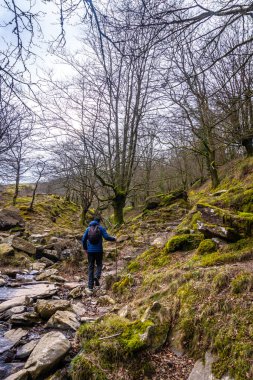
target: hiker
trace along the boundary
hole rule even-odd
[[[100,286],[99,280],[100,280],[102,270],[103,252],[103,246],[102,242],[103,238],[109,241],[116,241],[116,238],[111,236],[107,233],[106,229],[100,225],[100,218],[96,217],[89,225],[84,234],[82,238],[82,243],[83,247],[87,254],[88,258],[88,287],[85,292],[90,296],[93,292],[94,283],[96,286]],[[96,272],[94,277],[94,272],[95,262],[96,264]]]

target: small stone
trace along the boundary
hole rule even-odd
[[[56,281],[54,282],[64,283],[65,281],[65,279],[61,276],[56,275],[52,275],[51,277],[50,275],[50,281]]]
[[[80,286],[81,285],[77,282],[65,282],[64,287],[68,289],[72,290]]]
[[[80,287],[75,287],[74,289],[70,291],[69,296],[70,298],[74,298],[74,299],[82,297],[83,292],[83,288],[79,286]]]
[[[6,283],[6,281],[2,278],[0,278],[0,287],[4,286]]]
[[[129,318],[130,316],[130,309],[129,305],[125,305],[123,308],[118,311],[118,315],[123,318]]]
[[[16,359],[23,359],[28,357],[35,347],[38,342],[39,341],[33,340],[31,340],[31,341],[24,345],[18,348],[16,355]]]
[[[22,297],[16,297],[11,299],[7,301],[2,302],[0,305],[0,313],[17,306],[24,305],[25,305],[25,301],[26,297],[24,296],[20,296]]]
[[[69,308],[70,306],[70,302],[66,300],[37,300],[36,307],[35,305],[36,310],[43,319],[49,319],[56,311],[61,310],[65,310]]]
[[[86,316],[80,318],[81,323],[91,323],[96,321],[98,319],[95,317],[84,317]]]
[[[167,240],[167,235],[165,236],[160,236],[154,239],[152,243],[151,242],[151,246],[154,246],[158,248],[163,248],[165,245],[168,239]]]
[[[46,264],[41,262],[35,262],[31,264],[30,269],[33,271],[39,272],[43,271],[46,267]]]
[[[75,314],[79,317],[80,317],[84,316],[86,312],[87,312],[82,303],[78,302],[79,303],[73,303],[71,306],[72,309]]]
[[[8,331],[4,334],[4,338],[7,339],[13,343],[13,345],[17,344],[22,338],[26,336],[28,332],[25,330],[21,328],[16,328],[18,329],[12,329]]]
[[[58,274],[58,271],[59,270],[51,268],[53,269],[48,269],[46,270],[42,273],[37,276],[36,277],[36,281],[42,281],[49,278],[50,276]]]
[[[36,254],[36,247],[31,243],[19,237],[14,237],[12,243],[12,245],[14,248],[33,256]]]
[[[5,311],[5,312],[0,315],[0,319],[4,320],[8,320],[13,314],[19,314],[25,312],[25,306],[18,306],[14,307]]]
[[[97,303],[99,305],[104,306],[111,305],[115,305],[116,302],[112,298],[107,295],[106,295],[99,297]]]
[[[55,250],[44,249],[42,255],[43,253],[43,256],[55,262],[55,261],[59,261],[60,257],[59,253]]]
[[[10,319],[10,323],[14,325],[19,325],[30,326],[35,324],[39,322],[41,320],[36,312],[23,312],[25,313],[17,314],[13,314]]]
[[[75,331],[79,328],[80,324],[76,318],[76,316],[73,312],[67,311],[62,311],[58,310],[50,319],[47,324],[46,327],[64,329],[71,329]]]
[[[54,265],[54,262],[46,257],[41,257],[38,261],[42,263],[46,264],[46,268],[50,266]]]

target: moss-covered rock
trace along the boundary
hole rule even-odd
[[[134,279],[132,275],[130,274],[129,274],[125,276],[119,281],[114,283],[112,287],[113,292],[117,294],[122,294],[126,292],[134,285]]]
[[[211,239],[206,239],[202,241],[201,241],[198,248],[197,253],[201,255],[211,253],[216,251],[217,250],[217,246],[215,242]]]
[[[128,357],[129,359],[148,346],[149,342],[143,337],[148,327],[153,326],[153,322],[148,320],[143,322],[138,320],[133,322],[116,315],[106,315],[103,319],[93,323],[82,325],[78,332],[79,339],[81,339],[85,352],[90,353],[96,352],[96,355],[99,355],[101,365],[106,367],[110,366],[114,363],[124,362]]]
[[[194,249],[198,247],[203,237],[201,234],[183,234],[181,235],[177,235],[173,237],[166,243],[166,247],[165,247],[167,252],[173,252],[181,250],[184,251],[190,250]]]
[[[222,239],[228,242],[235,242],[242,238],[242,237],[234,228],[221,226],[219,225],[203,223],[199,223],[198,226],[198,231],[202,233],[205,237],[206,238],[212,238],[217,237]]]
[[[142,322],[149,321],[153,321],[153,326],[146,330],[146,337],[149,346],[152,350],[156,350],[162,346],[166,342],[168,334],[170,330],[172,321],[172,316],[169,309],[165,307],[158,302],[154,302],[149,308],[147,308],[144,314],[141,319]]]
[[[171,204],[178,200],[182,200],[186,202],[188,198],[187,192],[184,190],[177,190],[172,192],[168,194],[160,194],[153,196],[147,198],[145,202],[145,210],[153,210],[160,207],[172,205]]]
[[[72,380],[107,380],[107,378],[104,372],[88,358],[86,357],[84,353],[82,353],[78,355],[72,360],[69,373]]]
[[[223,227],[227,227],[231,229],[231,234],[238,235],[237,241],[240,236],[245,237],[252,236],[253,232],[253,213],[236,213],[214,206],[208,204],[198,203],[197,206],[197,210],[200,211],[202,218],[206,224],[211,224],[211,226]]]

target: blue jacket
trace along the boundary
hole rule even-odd
[[[89,225],[89,226],[86,230],[82,238],[82,243],[84,250],[86,250],[89,252],[87,253],[103,252],[103,247],[102,242],[103,238],[106,240],[111,241],[115,241],[116,239],[108,234],[105,228],[100,225],[99,224],[97,221],[92,221]],[[88,234],[90,225],[91,226],[96,226],[94,225],[99,225],[99,228],[101,232],[101,237],[100,241],[96,244],[91,244],[88,239]]]

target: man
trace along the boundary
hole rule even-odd
[[[100,286],[99,280],[101,276],[103,260],[103,246],[102,242],[103,238],[109,241],[116,241],[116,238],[111,236],[107,233],[106,229],[100,225],[100,218],[95,218],[89,225],[84,234],[82,238],[82,243],[83,247],[87,254],[88,258],[88,287],[85,292],[89,295],[92,295],[93,291],[94,283],[96,286]],[[94,277],[94,272],[95,262],[96,264],[96,272]]]

